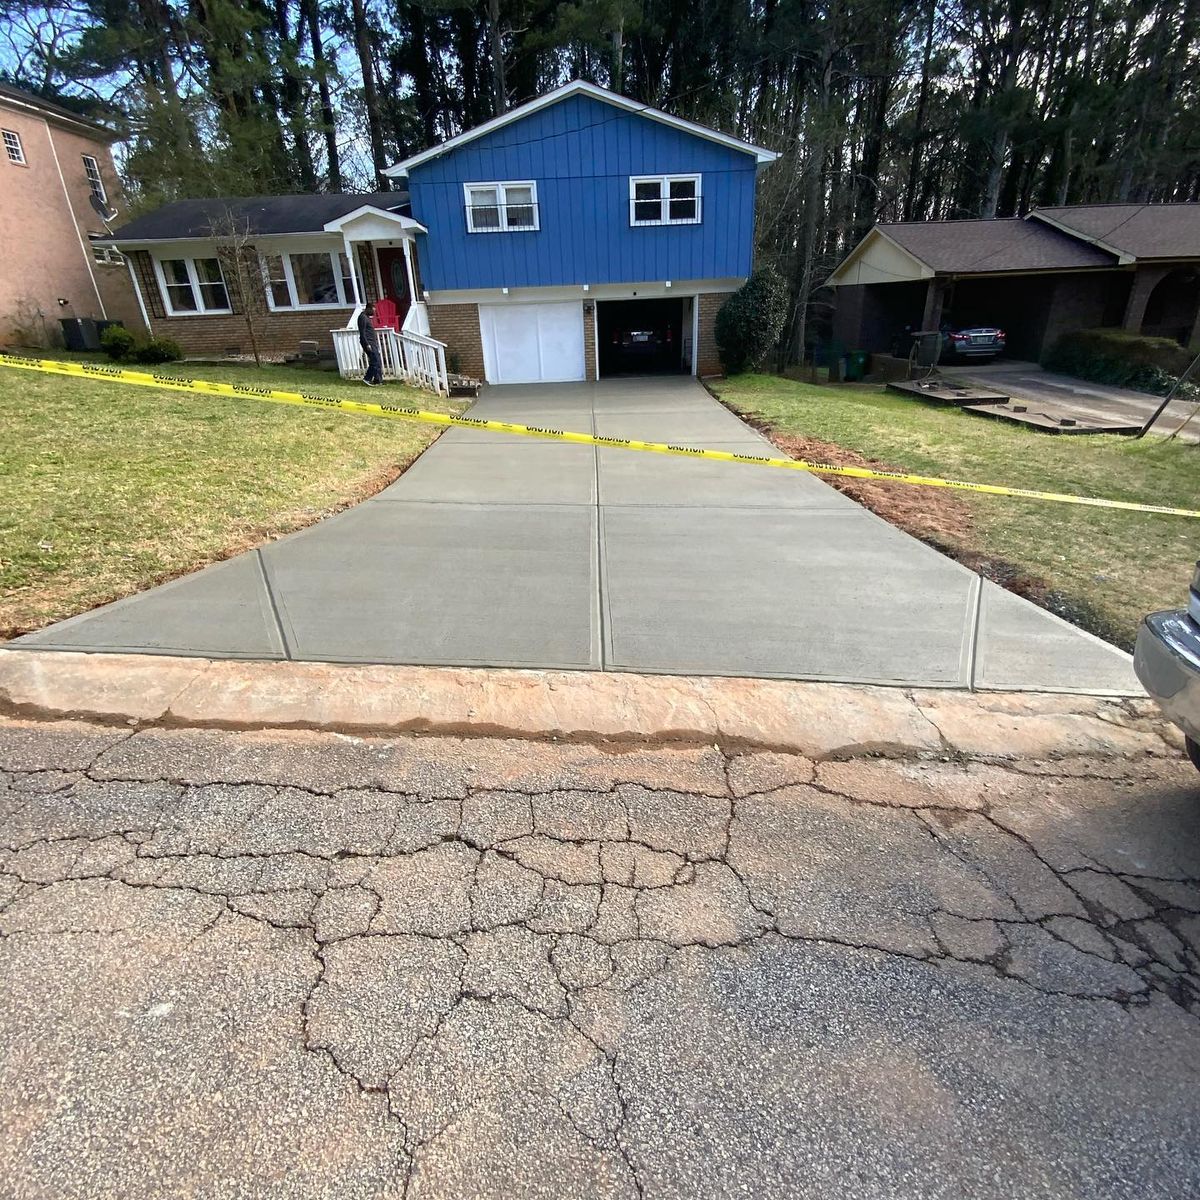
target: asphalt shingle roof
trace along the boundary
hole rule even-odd
[[[327,223],[367,205],[389,210],[407,209],[409,197],[405,190],[384,193],[293,195],[183,200],[168,204],[121,226],[112,236],[115,242],[154,240],[210,236],[228,230],[228,218],[231,213],[236,227],[252,235],[320,232]]]
[[[1115,256],[1039,222],[1010,217],[1006,219],[902,223],[880,223],[875,227],[939,274],[961,274],[1103,267],[1115,265]]]
[[[1033,218],[1042,215],[1079,233],[1081,237],[1100,242],[1122,253],[1141,259],[1164,258],[1200,258],[1200,203],[1173,204],[1123,204],[1055,207],[1034,209]]]

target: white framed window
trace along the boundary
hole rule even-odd
[[[471,233],[488,233],[526,231],[535,231],[540,228],[536,185],[535,181],[508,181],[504,182],[476,182],[463,184],[467,230]]]
[[[634,176],[629,180],[629,202],[630,224],[636,226],[701,223],[701,174]]]
[[[328,308],[351,307],[354,303],[354,283],[346,253],[321,250],[316,252],[260,253],[260,261],[269,308],[274,311],[302,308]]]
[[[4,128],[1,132],[8,161],[16,165],[27,165],[21,138],[18,132]]]
[[[92,248],[94,260],[98,265],[124,266],[124,257],[115,247],[93,244]]]
[[[98,161],[94,156],[83,154],[82,159],[92,195],[103,205],[107,205],[107,195],[103,182]]]
[[[220,263],[216,257],[201,258],[154,258],[156,272],[168,314],[172,316],[202,314],[227,314],[232,312]]]

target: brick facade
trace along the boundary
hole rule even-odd
[[[599,378],[598,371],[596,336],[596,324],[595,301],[587,300],[583,304],[584,359],[585,365],[585,381],[595,381]]]
[[[732,293],[701,294],[699,301],[697,363],[697,374],[701,377],[715,376],[724,373],[715,338],[715,324],[717,312]]]
[[[483,351],[479,319],[478,304],[457,304],[429,305],[428,312],[431,336],[447,345],[447,361],[456,360],[458,370],[467,375],[480,380],[485,378]]]
[[[227,287],[234,312],[230,315],[209,315],[167,316],[150,255],[145,250],[130,253],[154,336],[174,339],[188,357],[250,354],[252,350],[242,300],[231,271],[225,270]],[[316,341],[323,355],[333,356],[332,330],[344,326],[354,310],[350,308],[272,313],[264,307],[254,317],[254,328],[259,351],[268,354],[297,353],[302,340]],[[255,274],[247,277],[257,279],[257,267],[254,263]],[[373,273],[366,278],[373,282]]]

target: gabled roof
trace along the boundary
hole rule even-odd
[[[1151,259],[1200,258],[1200,203],[1172,204],[1123,204],[1044,207],[1033,210],[1031,217],[1118,256],[1122,263]]]
[[[168,204],[122,226],[108,239],[116,243],[153,242],[192,238],[210,238],[223,232],[231,215],[238,230],[254,235],[318,233],[337,228],[339,222],[368,208],[396,217],[408,208],[408,194],[402,190],[387,193],[294,195],[183,200]]]
[[[542,109],[576,95],[584,95],[735,150],[753,155],[759,164],[769,164],[779,157],[778,153],[693,122],[665,113],[619,94],[582,80],[577,79],[442,143],[409,158],[384,171],[390,177],[404,176],[412,168],[504,127]]]
[[[939,274],[961,274],[1048,270],[1114,266],[1113,256],[1044,225],[1017,218],[1004,219],[882,224],[875,227]]]
[[[999,219],[890,223],[877,223],[826,280],[832,286],[869,282],[915,280],[938,275],[980,275],[1103,268],[1119,265],[1114,255],[1042,223],[1016,218]]]

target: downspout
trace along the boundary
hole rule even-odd
[[[93,287],[100,310],[102,319],[107,320],[107,314],[95,274],[92,258],[83,238],[70,198],[55,146],[51,127],[48,121],[44,121],[49,144],[72,223],[74,227],[87,270]]]

